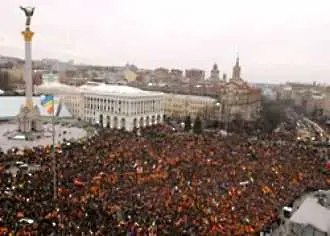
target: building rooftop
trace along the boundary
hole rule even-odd
[[[179,94],[166,93],[165,95],[168,96],[178,99],[185,99],[183,100],[187,99],[196,101],[200,101],[202,100],[212,102],[216,102],[217,100],[213,98],[206,96],[187,95]]]
[[[322,232],[330,233],[330,210],[329,206],[330,202],[330,191],[322,191],[310,196],[307,196],[298,209],[292,216],[290,219],[291,222],[307,226],[309,225],[313,227]],[[316,198],[316,194],[322,194],[323,192],[323,196],[322,205],[320,202],[320,196]]]
[[[163,95],[163,93],[146,91],[136,88],[123,85],[117,85],[99,84],[96,83],[92,84],[86,84],[79,87],[79,88],[82,93],[89,94],[109,95],[126,96],[124,97],[130,96],[128,97],[143,96],[148,96]]]
[[[72,93],[79,92],[79,89],[76,87],[60,83],[56,81],[54,82],[46,82],[38,86],[36,86],[36,92],[41,93],[51,94],[55,94]]]

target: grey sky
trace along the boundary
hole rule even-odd
[[[209,71],[213,63],[217,62],[221,72],[230,73],[237,52],[239,52],[243,69],[243,77],[250,81],[282,82],[288,80],[330,82],[330,4],[329,0],[247,0],[54,0],[0,0],[1,17],[0,26],[0,54],[23,57],[23,42],[20,32],[24,27],[24,14],[18,9],[19,5],[33,5],[37,7],[32,22],[32,28],[36,33],[33,43],[33,58],[57,58],[63,60],[73,59],[79,63],[110,65],[122,65],[127,62],[134,63],[139,67],[152,68],[161,66],[171,68],[200,68]]]

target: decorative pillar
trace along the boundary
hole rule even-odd
[[[34,34],[33,32],[28,29],[27,29],[21,34],[24,36],[25,44],[25,58],[24,75],[24,79],[26,84],[25,86],[26,106],[30,109],[32,109],[33,105],[32,94],[32,57],[31,55],[32,51],[31,46],[32,42],[32,38]]]

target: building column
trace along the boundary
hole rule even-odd
[[[136,115],[137,114],[136,107],[136,101],[133,101],[132,106],[133,104],[133,114]]]
[[[143,115],[145,113],[144,104],[144,100],[141,100],[142,112]]]
[[[134,124],[133,126],[134,117],[132,118],[127,118],[126,116],[125,121],[126,119],[125,126],[125,130],[129,132],[133,131]]]
[[[117,129],[121,129],[121,121],[122,117],[117,117],[118,120],[117,125]]]
[[[114,127],[114,122],[113,117],[110,116],[109,118],[110,120],[110,129],[113,129]]]

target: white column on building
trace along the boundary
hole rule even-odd
[[[137,105],[135,100],[133,103],[133,108],[135,116],[137,113]]]
[[[119,101],[117,96],[115,101],[116,107],[116,112],[118,116],[119,105]],[[119,122],[118,123],[119,125]]]
[[[144,98],[141,99],[142,112],[140,113],[144,114],[145,112],[144,102]]]
[[[121,114],[125,115],[125,110],[126,108],[125,103],[125,99],[121,99],[120,102],[121,100],[120,105]]]
[[[147,106],[146,101],[147,100],[143,100],[143,106],[144,112],[142,113],[146,114],[147,113],[147,109],[146,104]]]
[[[132,115],[132,102],[133,101],[129,100],[129,115]]]
[[[125,101],[125,104],[126,116],[128,116],[129,108],[129,103],[127,98]]]

